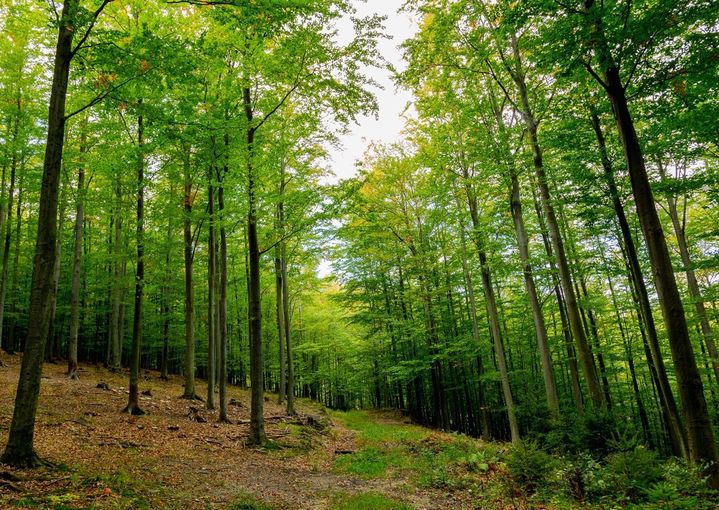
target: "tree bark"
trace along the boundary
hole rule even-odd
[[[144,178],[144,133],[143,114],[138,114],[137,135],[137,193],[136,216],[136,242],[137,256],[135,282],[135,291],[132,340],[130,356],[130,368],[128,405],[122,411],[134,415],[145,414],[139,404],[139,376],[143,313],[144,287],[144,189],[145,185]],[[138,100],[138,106],[142,108],[142,100]]]
[[[38,460],[33,448],[34,427],[40,388],[45,342],[48,333],[57,243],[57,215],[58,195],[66,119],[65,110],[69,72],[72,55],[72,43],[74,32],[72,21],[78,7],[78,0],[65,0],[60,20],[56,47],[48,117],[48,128],[39,205],[38,226],[34,259],[28,322],[28,331],[7,444],[2,457],[2,462],[15,466],[33,466]]]
[[[516,415],[509,377],[504,345],[494,290],[483,239],[480,229],[476,194],[468,180],[469,176],[466,168],[464,172],[465,186],[474,234],[474,238],[480,261],[480,267],[484,293],[491,334],[494,342],[497,363],[500,373],[501,387],[507,411],[512,443],[517,443],[521,439],[518,421]]]
[[[74,245],[70,311],[70,332],[68,346],[68,369],[67,374],[70,379],[78,379],[78,342],[80,307],[80,292],[84,214],[85,184],[85,170],[84,161],[81,160],[78,170],[75,225],[74,226]],[[85,142],[85,128],[87,121],[84,119],[81,140],[80,153],[84,155],[86,151]]]
[[[218,189],[218,197],[219,229],[220,238],[219,249],[219,276],[220,284],[219,307],[219,329],[218,333],[219,347],[219,394],[220,402],[219,421],[225,423],[230,423],[227,408],[227,302],[227,288],[228,284],[227,263],[227,244],[224,211],[225,207],[224,200],[224,186],[220,178]]]
[[[472,335],[475,345],[480,346],[480,337],[477,317],[476,302],[474,287],[467,259],[467,250],[465,232],[465,228],[461,221],[460,225],[461,247],[462,250],[461,255],[463,272],[469,305],[469,312],[471,321]],[[485,398],[485,390],[484,383],[481,379],[484,374],[484,365],[481,354],[478,350],[477,359],[477,365],[479,374],[478,391],[478,402],[480,422],[480,436],[485,439],[489,439],[491,435],[489,415]]]
[[[286,413],[291,416],[296,414],[294,406],[294,381],[295,377],[294,373],[293,352],[289,290],[287,252],[286,242],[283,241],[280,245],[281,266],[282,276],[282,296],[283,316],[285,332],[284,334],[286,345],[287,375],[286,392],[287,400]]]
[[[719,355],[714,338],[714,334],[708,318],[702,294],[693,268],[689,249],[686,238],[685,230],[679,216],[677,205],[674,197],[670,194],[667,198],[668,210],[672,223],[687,281],[688,287],[700,325],[703,339],[710,357],[715,378],[719,384]],[[662,180],[667,180],[665,168],[661,159],[657,159],[657,164]]]
[[[183,170],[184,185],[183,208],[184,263],[185,271],[184,277],[185,289],[184,312],[185,323],[184,327],[185,339],[184,387],[183,398],[193,400],[197,398],[195,390],[195,349],[194,326],[194,297],[193,274],[194,247],[192,229],[192,207],[193,203],[192,182],[190,171],[190,147],[186,148]]]
[[[567,314],[573,337],[577,347],[592,403],[595,409],[601,409],[605,403],[595,364],[591,352],[582,324],[576,296],[573,286],[571,273],[567,259],[563,242],[555,212],[544,167],[543,157],[537,134],[537,122],[531,108],[517,39],[513,33],[511,43],[512,51],[516,62],[515,68],[511,74],[519,93],[521,104],[521,111],[528,133],[533,156],[533,162],[538,185],[540,198],[548,228],[559,271],[560,280],[567,309]]]
[[[601,15],[593,0],[585,0],[585,13],[593,35],[591,42],[597,52],[604,77],[603,85],[612,106],[627,165],[640,223],[651,262],[655,284],[671,348],[687,434],[687,440],[690,460],[695,463],[704,462],[712,463],[706,472],[711,487],[719,489],[719,468],[716,445],[703,388],[701,377],[697,366],[684,312],[663,230],[657,213],[641,147],[628,106],[625,89],[605,38]]]
[[[686,435],[666,371],[654,320],[651,304],[639,261],[635,244],[622,202],[615,181],[614,170],[608,155],[604,136],[599,117],[595,111],[591,110],[591,121],[599,149],[606,182],[621,234],[621,240],[635,294],[638,301],[640,318],[644,325],[651,355],[647,360],[658,387],[659,399],[664,414],[672,448],[673,454],[679,457],[687,457]]]
[[[10,167],[11,168],[10,185],[8,189],[7,210],[7,215],[4,219],[3,223],[3,227],[0,232],[4,232],[4,241],[2,253],[2,267],[0,275],[0,342],[4,343],[6,352],[13,352],[13,347],[7,343],[2,342],[3,336],[3,330],[5,314],[4,313],[7,290],[9,257],[12,237],[12,220],[14,193],[15,183],[18,164],[18,152],[17,148],[20,118],[22,111],[22,101],[20,97],[17,98],[17,109],[14,121],[12,151]],[[21,152],[20,157],[22,161],[20,163],[24,168],[24,159]]]
[[[282,244],[285,242],[282,240],[275,248],[275,279],[276,301],[276,313],[279,347],[279,383],[278,400],[279,404],[283,404],[286,397],[286,377],[285,332],[284,301],[283,294],[284,290],[283,273]],[[285,187],[285,168],[283,162],[280,169],[279,188],[279,197],[276,209],[276,235],[281,238],[284,236],[284,207],[283,198]]]
[[[257,228],[256,183],[255,169],[253,164],[255,127],[253,125],[253,115],[250,89],[246,87],[243,90],[243,102],[247,125],[246,131],[247,161],[247,184],[248,202],[247,227],[249,274],[248,303],[249,307],[250,361],[251,399],[251,413],[250,434],[248,440],[249,445],[260,445],[265,443],[267,439],[265,434],[263,413],[264,401],[264,390],[263,377],[264,357],[262,341],[262,321],[260,275],[260,253]]]
[[[215,297],[215,274],[216,270],[215,241],[214,187],[211,181],[212,180],[211,171],[208,171],[208,178],[210,181],[208,187],[208,204],[209,224],[208,247],[208,337],[207,364],[207,394],[206,407],[211,410],[215,408],[215,379],[216,363],[215,352],[216,354],[215,344],[217,336],[215,327],[216,323],[215,312],[216,314]]]

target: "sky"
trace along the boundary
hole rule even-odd
[[[330,149],[330,165],[337,178],[344,179],[352,176],[356,171],[355,162],[361,159],[370,142],[375,141],[391,143],[400,139],[404,125],[403,112],[411,97],[409,92],[395,87],[389,69],[368,69],[366,74],[380,84],[384,89],[374,90],[378,104],[378,116],[360,117],[357,125],[350,126],[351,132],[340,137],[341,147]],[[398,70],[402,70],[406,67],[402,60],[399,45],[414,34],[416,24],[408,13],[398,11],[406,0],[354,0],[353,4],[357,11],[356,16],[361,17],[376,14],[386,16],[385,32],[391,35],[392,39],[382,39],[379,44],[379,48],[384,58]],[[349,21],[339,27],[340,40],[350,39],[352,30]]]

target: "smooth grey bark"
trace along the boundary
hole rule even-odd
[[[80,291],[84,215],[85,185],[85,170],[84,161],[80,161],[78,170],[77,183],[76,210],[74,231],[73,263],[71,289],[70,316],[70,326],[68,346],[68,365],[67,376],[72,379],[78,379],[78,342],[80,307]],[[83,130],[80,149],[81,155],[87,151],[84,142],[85,134],[83,125]]]
[[[494,344],[497,363],[499,369],[502,392],[506,407],[512,442],[517,444],[521,439],[519,425],[516,415],[507,364],[504,344],[493,284],[479,219],[476,193],[469,182],[469,174],[467,169],[463,168],[464,185],[474,233],[473,237],[479,257],[485,304],[489,321],[490,331]]]
[[[220,402],[219,421],[225,423],[230,423],[227,407],[227,337],[228,330],[227,325],[227,291],[228,283],[227,260],[227,244],[225,220],[224,186],[220,178],[218,188],[218,209],[219,231],[220,236],[219,251],[219,311],[218,315],[219,321],[218,341],[219,349],[219,355],[218,359],[219,363],[219,396]],[[225,166],[225,175],[228,169]]]
[[[216,263],[215,248],[215,236],[214,187],[211,181],[212,177],[210,172],[208,172],[208,178],[210,182],[208,186],[208,204],[209,224],[208,247],[208,318],[207,381],[207,393],[206,408],[211,410],[215,408],[215,389],[216,353],[215,344],[217,336],[216,329],[215,282]]]
[[[287,249],[286,242],[283,241],[280,245],[282,280],[282,295],[283,317],[285,329],[286,355],[287,363],[287,375],[286,392],[287,402],[286,411],[288,415],[296,415],[294,404],[294,391],[295,381],[293,357],[292,332],[291,325],[291,314],[289,292]]]
[[[576,344],[592,404],[595,409],[600,409],[604,407],[605,403],[597,371],[582,323],[578,304],[573,285],[573,280],[552,199],[544,166],[543,157],[538,138],[538,124],[530,104],[526,81],[518,43],[516,36],[512,33],[511,40],[511,48],[514,58],[514,65],[507,66],[519,94],[522,114],[526,126],[533,157],[533,162],[542,206],[558,268],[564,299],[567,309],[567,314],[573,337]]]

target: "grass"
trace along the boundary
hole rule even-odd
[[[334,465],[335,471],[357,475],[364,478],[389,478],[394,474],[407,473],[420,487],[442,489],[463,489],[472,485],[494,465],[500,462],[502,455],[498,446],[483,443],[459,434],[439,434],[427,429],[416,426],[382,421],[365,412],[352,411],[345,413],[334,413],[333,417],[343,422],[345,426],[357,432],[360,448],[357,452],[337,458]]]
[[[380,494],[372,493],[364,493],[355,495],[335,495],[331,503],[330,510],[414,510],[411,506],[388,498]]]
[[[243,493],[236,497],[234,501],[227,507],[227,510],[277,510],[277,508],[262,502],[250,495]]]

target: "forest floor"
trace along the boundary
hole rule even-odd
[[[0,508],[197,509],[263,510],[284,509],[330,509],[334,510],[520,508],[525,506],[502,487],[502,466],[491,461],[498,446],[409,424],[393,412],[332,412],[313,402],[299,398],[296,417],[286,417],[274,394],[267,393],[265,405],[266,432],[271,442],[264,448],[250,448],[245,445],[249,427],[249,392],[233,387],[228,388],[230,424],[218,424],[216,411],[206,411],[204,402],[181,400],[182,378],[175,376],[164,382],[157,372],[143,371],[140,388],[145,416],[131,416],[120,412],[127,402],[127,375],[88,365],[81,366],[79,381],[68,380],[63,364],[45,364],[35,437],[36,451],[52,466],[31,470],[17,470],[0,464]],[[20,361],[19,356],[2,356],[8,366],[0,368],[0,447],[4,448],[11,419]],[[197,393],[206,396],[205,382],[198,380]]]

